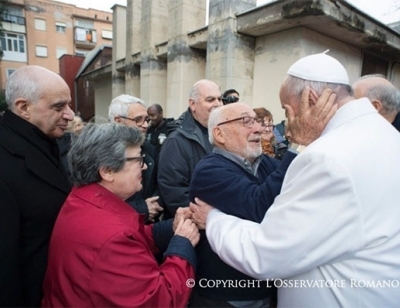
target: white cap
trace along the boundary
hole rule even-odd
[[[301,79],[312,81],[343,84],[349,85],[349,79],[346,70],[341,63],[334,58],[325,54],[328,50],[326,52],[312,55],[302,58],[296,62],[291,66],[287,72],[287,74]]]

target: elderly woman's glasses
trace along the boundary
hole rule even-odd
[[[140,163],[140,165],[141,169],[144,165],[144,160],[145,154],[142,155],[137,157],[127,157],[126,156],[125,161],[139,161]]]
[[[140,116],[139,117],[131,118],[123,116],[118,116],[121,118],[126,119],[132,121],[136,123],[136,125],[140,126],[144,124],[144,122],[148,123],[152,120],[148,117]]]
[[[245,127],[253,127],[255,122],[256,122],[262,126],[263,127],[267,126],[266,125],[265,121],[261,118],[254,118],[249,116],[246,116],[242,117],[236,118],[229,120],[225,121],[218,124],[216,125],[218,126],[236,121],[242,121],[242,125]]]

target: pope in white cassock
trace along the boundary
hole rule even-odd
[[[194,219],[200,224],[202,218],[208,213],[206,224],[206,234],[211,247],[226,263],[247,274],[259,279],[276,279],[274,283],[278,288],[278,307],[330,307],[334,306],[351,307],[397,307],[400,303],[400,135],[374,108],[367,98],[354,99],[346,70],[337,60],[325,54],[317,54],[300,59],[289,68],[288,76],[281,87],[280,94],[281,103],[288,111],[289,123],[299,111],[301,94],[306,87],[310,88],[310,104],[315,103],[324,89],[331,88],[336,95],[337,111],[319,138],[306,147],[291,164],[286,174],[281,193],[267,212],[261,224],[243,220],[223,213],[198,200],[198,206],[191,205]]]

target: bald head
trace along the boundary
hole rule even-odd
[[[7,80],[6,89],[6,100],[10,110],[23,119],[34,125],[50,138],[57,138],[62,136],[67,128],[68,122],[73,120],[74,114],[69,105],[71,100],[69,88],[65,81],[57,74],[45,68],[38,66],[26,66],[16,70]]]
[[[400,108],[398,100],[398,92],[391,82],[387,80],[384,76],[371,75],[367,75],[362,77],[356,81],[353,85],[354,97],[356,98],[367,97],[378,111],[379,113],[390,121],[389,119],[396,116],[399,108]]]
[[[25,66],[18,69],[9,76],[7,81],[5,94],[6,96],[6,101],[10,110],[14,111],[16,102],[19,97],[27,99],[33,103],[37,103],[47,88],[50,88],[54,86],[63,86],[68,87],[64,80],[57,74],[41,66],[29,65],[31,66]]]
[[[222,105],[222,101],[221,92],[217,84],[209,80],[204,79],[196,82],[192,87],[189,96],[189,107],[191,111],[193,117],[203,126],[207,129],[209,116],[211,111],[215,108]]]
[[[252,163],[255,159],[261,155],[261,134],[265,128],[259,122],[255,121],[256,114],[251,107],[243,103],[236,103],[222,106],[212,111],[209,121],[209,138],[211,143],[220,148],[244,158]]]

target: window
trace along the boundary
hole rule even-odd
[[[46,46],[42,46],[36,45],[36,56],[41,57],[47,57],[47,48]]]
[[[7,61],[26,62],[27,60],[26,46],[26,42],[25,35],[21,34],[3,32],[0,36],[0,49],[4,52],[3,59]]]
[[[4,51],[9,51],[14,52],[25,53],[25,42],[24,35],[20,35],[8,33],[5,33],[0,36],[0,41],[1,49]]]
[[[57,59],[61,57],[63,55],[67,53],[67,48],[63,47],[57,47],[56,50],[56,55]]]
[[[21,25],[25,25],[25,19],[23,13],[22,8],[18,7],[8,6],[6,6],[6,10],[3,13],[3,21]]]
[[[17,69],[8,68],[7,71],[7,77],[8,77]]]
[[[107,39],[111,39],[112,41],[113,35],[112,31],[108,30],[102,30],[102,38]]]
[[[76,19],[75,21],[75,25],[78,27],[83,28],[92,29],[94,28],[94,24],[92,20],[80,19]]]
[[[11,6],[7,6],[6,8],[6,12],[11,15],[23,17],[24,15],[23,16],[23,11],[21,7]]]
[[[96,31],[96,30],[87,29],[79,28],[75,28],[75,40],[78,41],[84,42],[93,43],[97,42]]]
[[[63,33],[67,32],[66,31],[66,24],[61,22],[56,22],[55,24],[56,28],[56,32]]]
[[[46,21],[43,19],[35,18],[34,21],[35,29],[45,31],[46,29]]]
[[[387,60],[380,58],[368,53],[363,53],[363,59],[361,76],[363,76],[369,74],[381,74],[385,76],[387,76],[387,75],[389,64]]]

